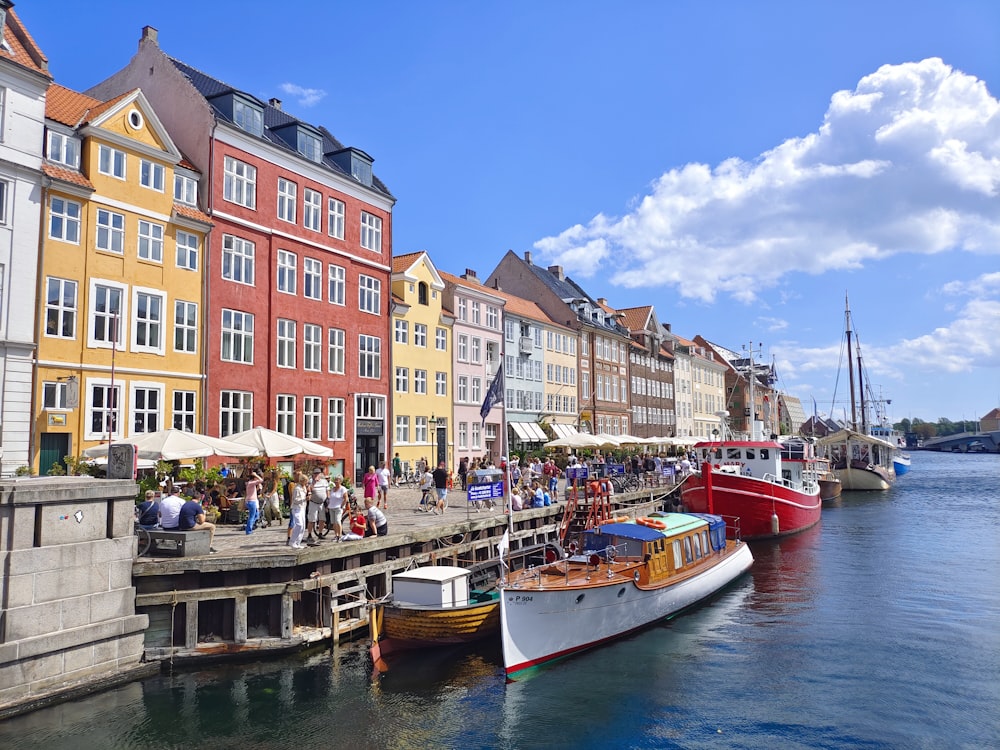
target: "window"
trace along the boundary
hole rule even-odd
[[[224,437],[251,429],[253,420],[253,392],[222,390],[220,396],[220,436]]]
[[[233,119],[236,125],[245,131],[260,136],[263,132],[263,123],[262,110],[250,104],[239,99],[235,99],[233,105]]]
[[[497,307],[488,305],[486,308],[486,326],[492,329],[499,330],[499,311]]]
[[[320,139],[314,135],[304,132],[300,128],[297,133],[297,151],[301,154],[312,161],[317,162],[321,161],[322,156],[321,143]]]
[[[60,163],[74,169],[79,168],[80,143],[75,137],[50,130],[48,134],[48,141],[47,158],[51,161]]]
[[[55,337],[74,338],[77,306],[77,282],[70,280],[49,277],[46,281],[46,322],[45,335]]]
[[[428,285],[424,282],[420,281],[418,285],[418,304],[426,306],[429,305],[429,293]]]
[[[329,440],[343,440],[345,435],[345,400],[341,398],[328,398],[328,436]]]
[[[124,233],[125,215],[103,209],[97,209],[96,214],[96,234],[95,245],[96,249],[122,254],[124,246]]]
[[[120,324],[120,317],[123,313],[123,299],[124,287],[120,285],[113,286],[91,281],[91,304],[92,308],[91,321],[90,345],[111,347],[113,339],[116,346],[120,348],[123,344],[124,339],[121,329],[125,327]]]
[[[79,203],[52,196],[50,200],[49,238],[77,244],[79,243],[81,208]]]
[[[253,314],[223,308],[222,316],[221,359],[224,361],[253,364],[253,342],[254,318]]]
[[[321,281],[322,265],[321,261],[310,258],[304,258],[304,283],[303,296],[309,299],[322,300],[322,295]]]
[[[358,348],[359,356],[358,360],[359,368],[359,376],[363,378],[380,379],[381,375],[380,347],[381,343],[380,339],[374,336],[366,335],[359,335],[359,344]]]
[[[284,368],[294,368],[296,364],[296,324],[294,320],[281,319],[276,320],[277,340],[277,366]]]
[[[457,402],[464,403],[468,402],[468,376],[460,375],[457,379],[457,394],[456,398]]]
[[[256,168],[252,166],[227,156],[224,160],[224,191],[223,196],[226,201],[232,202],[255,210],[256,202]]]
[[[330,265],[328,268],[328,298],[330,303],[338,305],[345,305],[346,295],[346,273],[345,268],[335,265]]]
[[[197,341],[198,307],[197,303],[175,300],[174,332],[174,351],[186,353],[197,353]]]
[[[414,323],[414,346],[426,348],[427,342],[427,326],[424,324]]]
[[[460,334],[458,337],[458,346],[457,357],[459,361],[468,361],[468,336],[464,334]]]
[[[468,444],[468,423],[464,422],[460,422],[458,425],[458,437],[459,447],[463,449],[467,448]]]
[[[395,391],[401,393],[406,393],[409,389],[409,381],[408,368],[402,367],[395,367]]]
[[[279,394],[276,398],[276,431],[293,436],[295,435],[296,406],[296,396],[289,394]]]
[[[317,440],[321,439],[321,425],[322,421],[321,398],[317,396],[305,396],[303,399],[303,438],[311,440]]]
[[[197,206],[197,189],[198,185],[197,180],[190,176],[175,171],[174,180],[174,200],[179,203],[192,206]]]
[[[223,235],[222,278],[239,283],[254,285],[254,264],[255,248],[254,243],[231,235]]]
[[[176,234],[176,263],[177,267],[196,271],[198,269],[199,239],[197,235],[178,230]]]
[[[435,396],[447,396],[447,372],[436,372],[435,379]]]
[[[423,416],[418,416],[414,418],[414,441],[418,443],[423,443],[428,442],[428,428],[427,417]]]
[[[304,192],[303,223],[304,228],[319,232],[321,228],[321,211],[322,197],[320,193],[305,187]]]
[[[322,340],[322,328],[318,325],[306,323],[303,327],[304,340],[303,361],[303,369],[307,371],[321,371],[322,367],[322,358],[321,354]]]
[[[361,212],[361,237],[360,244],[365,249],[376,252],[381,252],[382,248],[382,219],[366,212]]]
[[[481,363],[482,354],[481,349],[481,339],[477,337],[472,337],[471,342],[472,346],[471,351],[471,361],[476,364]]]
[[[396,415],[396,423],[395,438],[396,442],[409,442],[409,416],[404,416]]]
[[[364,275],[359,275],[359,310],[365,312],[376,314],[380,314],[380,280],[375,278]]]
[[[279,178],[277,192],[277,217],[282,220],[287,222],[294,223],[296,219],[296,206],[297,184],[288,180],[283,178]]]
[[[482,379],[478,377],[473,377],[471,381],[471,399],[473,403],[480,403],[482,400],[482,395],[481,391],[482,387]]]
[[[472,301],[471,307],[472,315],[471,323],[477,326],[481,324],[481,306],[479,301]]]
[[[436,328],[435,337],[435,349],[441,351],[447,351],[447,333],[446,329],[438,327],[440,328]]]
[[[145,387],[135,386],[132,390],[132,433],[139,433],[155,432],[161,428],[160,409],[162,391],[160,387]]]
[[[105,145],[99,145],[98,154],[98,171],[102,174],[112,176],[118,179],[124,180],[126,175],[126,153]]]
[[[173,393],[172,425],[174,429],[190,432],[195,432],[196,420],[195,402],[196,394],[194,391],[176,390]]]
[[[297,256],[293,253],[286,250],[278,250],[277,257],[277,291],[289,294],[296,294],[297,276]]]
[[[44,409],[63,410],[68,409],[67,387],[67,383],[63,382],[54,382],[48,381],[43,383],[43,389],[42,404]]]
[[[134,313],[132,346],[133,350],[161,353],[164,345],[163,336],[163,316],[164,298],[162,294],[156,294],[137,289],[133,291],[134,297],[133,305]]]
[[[471,425],[471,450],[477,450],[481,448],[481,423],[477,422],[473,422]]]
[[[332,198],[328,198],[328,234],[332,237],[343,240],[344,236],[345,212],[345,205],[342,201]]]
[[[458,298],[458,319],[463,322],[468,320],[468,301],[464,298]]]
[[[425,395],[427,394],[427,371],[422,369],[414,369],[414,393]]]
[[[143,159],[140,162],[140,184],[144,187],[160,192],[164,192],[165,173],[165,169],[163,165]]]
[[[116,385],[112,388],[110,383],[92,382],[88,391],[87,422],[87,431],[85,439],[101,439],[109,436],[120,437],[120,422],[119,417],[121,386]]]
[[[138,225],[138,258],[162,263],[163,255],[163,245],[164,229],[163,225],[143,220],[139,220]]]
[[[396,344],[405,345],[408,343],[408,321],[398,319],[394,321],[394,341]]]
[[[331,328],[328,331],[328,368],[331,373],[338,374],[345,374],[345,331],[341,329]]]

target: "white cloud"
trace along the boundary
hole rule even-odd
[[[628,213],[619,218],[601,216],[534,244],[546,263],[562,264],[570,275],[581,276],[609,273],[612,283],[626,288],[672,286],[684,298],[712,301],[720,293],[747,302],[789,273],[816,274],[862,268],[867,262],[903,252],[930,254],[954,249],[985,254],[1000,253],[1000,214],[995,210],[1000,187],[1000,106],[980,81],[935,59],[883,67],[860,81],[855,90],[834,93],[823,122],[814,133],[782,143],[752,162],[729,158],[714,168],[694,162],[661,175]],[[957,319],[949,333],[960,336],[964,330]],[[979,315],[971,303],[964,314]]]
[[[316,104],[326,96],[327,92],[321,89],[306,88],[293,83],[281,83],[280,88],[284,93],[297,98],[297,103],[302,106],[309,107]]]

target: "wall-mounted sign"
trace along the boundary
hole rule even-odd
[[[67,423],[67,415],[63,413],[59,413],[53,414],[51,413],[47,415],[47,426],[57,426],[64,427]]]
[[[381,420],[362,419],[358,419],[356,425],[356,434],[363,436],[382,436],[383,424]]]

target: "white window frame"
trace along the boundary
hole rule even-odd
[[[427,344],[427,333],[428,329],[426,324],[418,323],[414,323],[413,340],[415,347],[426,348]]]
[[[75,170],[79,168],[79,162],[81,149],[79,139],[71,135],[50,129],[48,133],[48,139],[46,155],[48,160],[71,168]]]
[[[70,339],[76,339],[76,325],[78,317],[78,282],[74,280],[64,279],[56,277],[46,277],[46,298],[45,305],[46,323],[44,335],[48,337]],[[71,332],[67,335],[61,332],[68,326]],[[56,325],[50,330],[49,324],[52,320]],[[67,291],[72,300],[67,305]],[[53,299],[53,291],[58,292]]]
[[[447,372],[436,371],[435,376],[435,396],[447,396]]]
[[[409,324],[408,321],[401,319],[396,319],[394,322],[394,344],[401,345],[408,345]]]
[[[125,340],[124,332],[128,329],[128,286],[117,282],[100,279],[90,279],[89,289],[88,334],[88,346],[92,348],[114,348],[123,349]],[[116,341],[113,345],[109,331],[113,323],[114,315],[110,311],[104,312],[97,311],[94,306],[102,289],[117,293],[119,305]],[[104,336],[96,337],[96,324],[98,320],[105,322],[108,328]]]
[[[109,433],[106,413],[111,412],[113,419],[112,428],[110,434],[112,438],[121,438],[123,421],[122,416],[123,400],[122,395],[124,384],[117,380],[113,385],[110,378],[87,378],[86,383],[84,440],[106,440]],[[102,428],[99,432],[93,429],[93,421],[94,413],[97,409],[94,398],[96,388],[102,392],[102,401],[106,404],[114,403],[109,406],[103,406],[99,409],[105,416],[102,420]],[[109,394],[113,394],[112,398],[108,398]]]
[[[360,243],[362,248],[374,252],[381,253],[382,249],[382,219],[379,217],[364,211],[361,211],[361,228]]]
[[[416,416],[414,419],[414,443],[429,443],[428,420],[426,416]]]
[[[303,396],[303,428],[302,435],[305,440],[322,440],[322,399],[318,396],[308,396]]]
[[[358,279],[358,307],[359,311],[376,315],[381,315],[381,280],[364,274],[359,274]]]
[[[275,406],[276,412],[276,431],[293,437],[297,435],[295,427],[296,419],[296,396],[293,394],[277,394]]]
[[[165,351],[165,338],[166,330],[165,319],[167,298],[166,293],[161,290],[139,287],[132,287],[131,351],[163,355]],[[143,306],[142,302],[145,297],[146,303],[145,317],[140,317],[143,313]],[[144,333],[146,337],[146,343],[139,343],[139,338]]]
[[[421,395],[426,395],[428,385],[427,370],[423,369],[414,369],[414,394]]]
[[[223,234],[222,241],[222,263],[221,274],[223,279],[232,282],[251,286],[255,286],[255,244],[251,241],[233,235]]]
[[[98,173],[125,181],[127,173],[127,158],[125,152],[104,144],[99,144],[98,151]]]
[[[409,443],[409,436],[410,418],[406,415],[396,415],[395,434],[395,442],[400,443]]]
[[[157,263],[163,263],[164,225],[141,219],[138,222],[137,255],[139,259]]]
[[[125,215],[99,207],[95,214],[95,249],[120,255],[124,254],[125,230]]]
[[[175,261],[178,268],[195,271],[197,272],[198,268],[200,249],[200,237],[195,234],[177,229],[175,236]]]
[[[322,326],[315,324],[303,323],[303,370],[309,371],[322,372],[322,347],[323,341]]]
[[[148,189],[163,193],[165,185],[165,169],[163,165],[146,159],[140,159],[140,185]]]
[[[328,267],[328,298],[330,303],[341,306],[346,306],[346,269],[338,265],[330,264]]]
[[[329,373],[343,375],[346,371],[346,330],[334,328],[328,328],[328,352],[327,365]]]
[[[381,380],[381,340],[376,336],[365,334],[358,334],[358,372],[359,378]]]
[[[345,219],[345,203],[335,198],[330,197],[328,200],[328,233],[331,237],[342,240],[344,239]]]
[[[132,381],[129,385],[129,434],[133,435],[159,431],[164,427],[163,417],[164,395],[165,389],[162,383],[152,382]],[[139,403],[140,392],[147,394],[156,394],[156,407],[149,408],[148,402],[140,410]],[[136,420],[143,416],[143,429],[140,430]],[[149,419],[153,420],[151,425]]]
[[[81,224],[82,207],[80,203],[58,196],[52,195],[49,202],[49,225],[48,234],[49,238],[73,244],[79,244]]]
[[[278,318],[275,325],[276,333],[276,367],[294,369],[296,365],[296,330],[297,326],[296,321],[282,318]]]
[[[461,362],[468,362],[468,336],[465,334],[458,334],[457,355],[457,359]]]
[[[447,329],[439,327],[437,327],[435,334],[435,348],[439,351],[447,351]]]
[[[280,249],[277,252],[277,262],[276,285],[277,291],[283,293],[293,295],[297,294],[297,255],[291,251]]]
[[[175,429],[191,432],[195,432],[197,428],[197,391],[177,389],[172,391],[171,398],[171,426]]]
[[[252,365],[254,361],[254,314],[246,312],[222,307],[221,317],[220,357],[221,361]],[[227,344],[229,353],[227,357]]]
[[[321,193],[310,188],[304,188],[303,195],[303,227],[309,230],[319,232],[321,231],[322,211],[322,197]]]
[[[223,198],[227,201],[254,210],[256,209],[256,168],[231,156],[224,156],[224,187]]]
[[[174,171],[174,201],[189,206],[197,207],[198,187],[198,181],[194,177]]]
[[[343,441],[345,436],[346,416],[345,411],[346,403],[345,399],[332,397],[327,399],[328,409],[327,429],[328,431],[328,440],[333,441]]]
[[[323,263],[319,260],[313,258],[305,257],[303,260],[303,297],[307,299],[322,300],[322,275]]]
[[[297,199],[297,184],[289,179],[279,177],[277,184],[277,201],[276,214],[278,219],[290,223],[295,223],[296,219],[297,209],[296,205]]]
[[[395,371],[394,388],[396,393],[409,393],[409,368],[406,367],[396,366]]]
[[[464,375],[459,375],[457,378],[456,402],[461,403],[468,403],[468,376]]]
[[[45,410],[64,411],[68,411],[68,383],[63,381],[44,381],[42,391],[42,408]]]
[[[174,311],[174,324],[173,351],[179,353],[196,354],[198,347],[198,303],[181,300],[175,300]]]
[[[253,399],[254,395],[252,391],[222,390],[220,394],[219,425],[221,438],[251,429],[253,425]]]

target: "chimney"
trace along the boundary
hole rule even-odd
[[[473,281],[477,283],[481,283],[477,275],[476,271],[472,269],[466,268],[462,278],[468,281]]]
[[[281,100],[273,97],[271,97],[268,102],[270,106],[276,109],[281,110],[282,106]]]
[[[554,266],[549,266],[547,270],[559,280],[565,280],[565,276],[563,272],[563,267],[556,265]]]
[[[493,287],[494,289],[502,291],[502,289],[498,278],[495,278],[493,282]]]
[[[532,264],[531,252],[529,251],[525,251],[524,254],[524,258],[526,263],[530,265]]]
[[[142,35],[140,43],[147,40],[154,44],[158,44],[158,30],[154,27],[147,25],[142,28]]]
[[[607,299],[603,297],[599,297],[597,300],[599,304],[606,306],[608,305]]]

